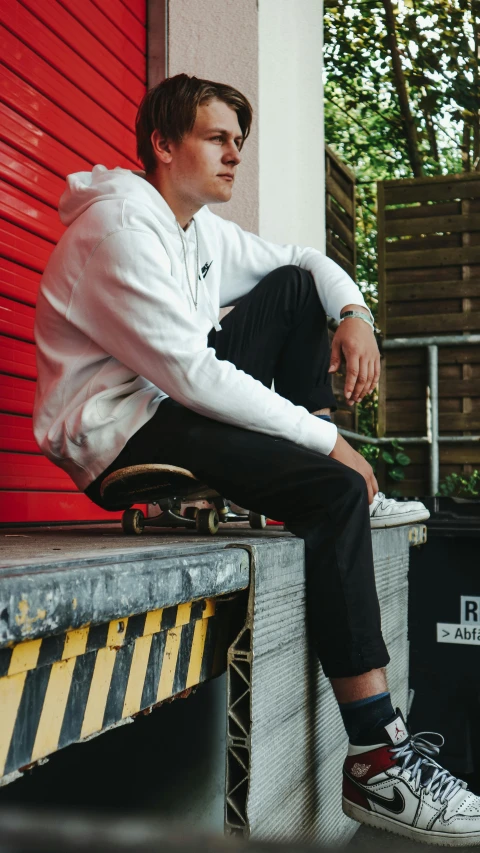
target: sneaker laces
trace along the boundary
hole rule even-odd
[[[378,509],[383,510],[388,509],[392,504],[396,503],[395,499],[388,499],[383,492],[379,492],[374,496],[374,500],[370,507],[370,512],[375,513]]]
[[[445,742],[443,736],[438,733],[426,731],[413,736],[402,746],[390,750],[395,759],[402,760],[402,771],[408,772],[417,792],[420,787],[424,787],[427,794],[433,793],[433,801],[439,799],[441,804],[445,805],[461,789],[467,789],[467,783],[455,777],[447,770],[437,763],[434,759],[439,753]],[[425,736],[432,736],[440,741],[437,745]]]
[[[378,503],[381,504],[382,508],[386,508],[392,504],[398,502],[393,498],[387,498],[383,492],[378,492],[376,496],[378,499]]]

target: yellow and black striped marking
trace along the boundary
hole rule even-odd
[[[87,626],[56,636],[22,642],[14,647],[0,649],[0,779],[63,747],[106,729],[137,713],[204,681],[219,671],[216,662],[220,656],[226,669],[226,651],[218,653],[217,642],[222,633],[218,628],[214,599],[204,599],[117,620],[97,626]]]

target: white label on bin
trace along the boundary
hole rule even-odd
[[[480,624],[480,597],[462,595],[460,598],[461,606],[460,620],[462,624]]]
[[[463,624],[443,623],[437,623],[437,642],[444,643],[474,645],[480,646],[480,626],[478,627]]]

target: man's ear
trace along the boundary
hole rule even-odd
[[[151,141],[154,152],[157,158],[164,164],[169,164],[172,160],[172,154],[170,142],[164,138],[156,128],[151,135]]]

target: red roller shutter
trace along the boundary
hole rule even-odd
[[[146,89],[146,0],[0,0],[0,523],[111,519],[74,488],[70,478],[40,454],[32,433],[32,414],[36,375],[33,330],[35,302],[40,277],[54,245],[64,231],[57,214],[57,205],[67,174],[101,163],[111,168],[118,166],[138,168],[135,153],[134,121],[136,109]]]

